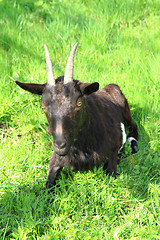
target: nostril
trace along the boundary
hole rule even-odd
[[[55,141],[54,144],[56,148],[62,149],[66,147],[66,142],[59,141]]]
[[[62,142],[59,147],[62,149],[63,148],[65,148],[66,144],[65,142]]]

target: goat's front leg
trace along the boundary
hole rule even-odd
[[[57,156],[54,152],[53,155],[52,155],[50,160],[48,173],[47,178],[46,186],[48,189],[54,186],[55,184],[56,179],[63,167],[59,160],[59,156]]]
[[[115,178],[116,178],[117,163],[118,161],[118,155],[117,151],[115,152],[113,152],[107,160],[107,161],[104,165],[103,169],[106,170],[106,174],[110,174],[108,175],[111,176]]]

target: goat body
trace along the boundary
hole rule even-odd
[[[97,82],[91,83],[85,83],[72,79],[73,68],[69,74],[70,81],[66,80],[66,74],[68,77],[68,73],[66,70],[65,76],[54,79],[54,75],[51,77],[51,70],[49,72],[47,67],[48,79],[48,83],[44,84],[36,84],[16,82],[20,87],[33,93],[42,95],[41,104],[47,118],[49,124],[48,131],[53,137],[54,141],[54,151],[51,157],[47,180],[47,187],[51,187],[55,184],[55,180],[60,171],[64,167],[71,167],[76,170],[84,170],[93,169],[93,167],[103,164],[106,173],[115,177],[118,158],[118,154],[125,141],[125,128],[128,127],[129,132],[128,137],[133,153],[138,151],[137,143],[138,137],[137,127],[133,121],[132,121],[130,109],[127,101],[120,89],[118,85],[110,84],[99,90],[99,85]],[[46,60],[47,58],[47,54],[49,54],[46,49]],[[72,63],[74,58],[72,57]]]

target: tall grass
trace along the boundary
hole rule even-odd
[[[160,109],[159,97],[160,93],[160,72],[159,68],[160,56],[160,18],[159,13],[160,5],[159,0],[119,1],[89,0],[68,1],[48,0],[0,0],[0,7],[0,112],[0,194],[0,239],[7,239],[144,239],[160,239],[160,217],[159,213],[160,205],[159,199],[160,195],[159,179],[160,175],[160,119],[159,115]],[[57,182],[54,194],[49,193],[45,188],[45,184],[49,160],[52,153],[52,139],[46,134],[47,122],[39,104],[41,98],[23,91],[16,86],[13,79],[25,82],[35,82],[42,83],[46,82],[45,57],[43,44],[46,43],[50,51],[56,77],[63,75],[67,59],[71,48],[78,40],[79,44],[75,59],[74,78],[87,82],[99,81],[101,87],[108,83],[117,83],[122,89],[129,101],[133,117],[139,128],[139,152],[134,155],[128,154],[129,150],[126,145],[126,153],[121,160],[117,170],[117,180],[109,178],[101,168],[86,172],[74,172],[70,170],[63,170]]]

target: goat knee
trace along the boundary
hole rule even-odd
[[[53,187],[55,184],[56,178],[59,174],[62,168],[63,167],[57,166],[55,167],[51,167],[53,168],[49,169],[48,174],[46,185],[46,186],[48,189]]]

